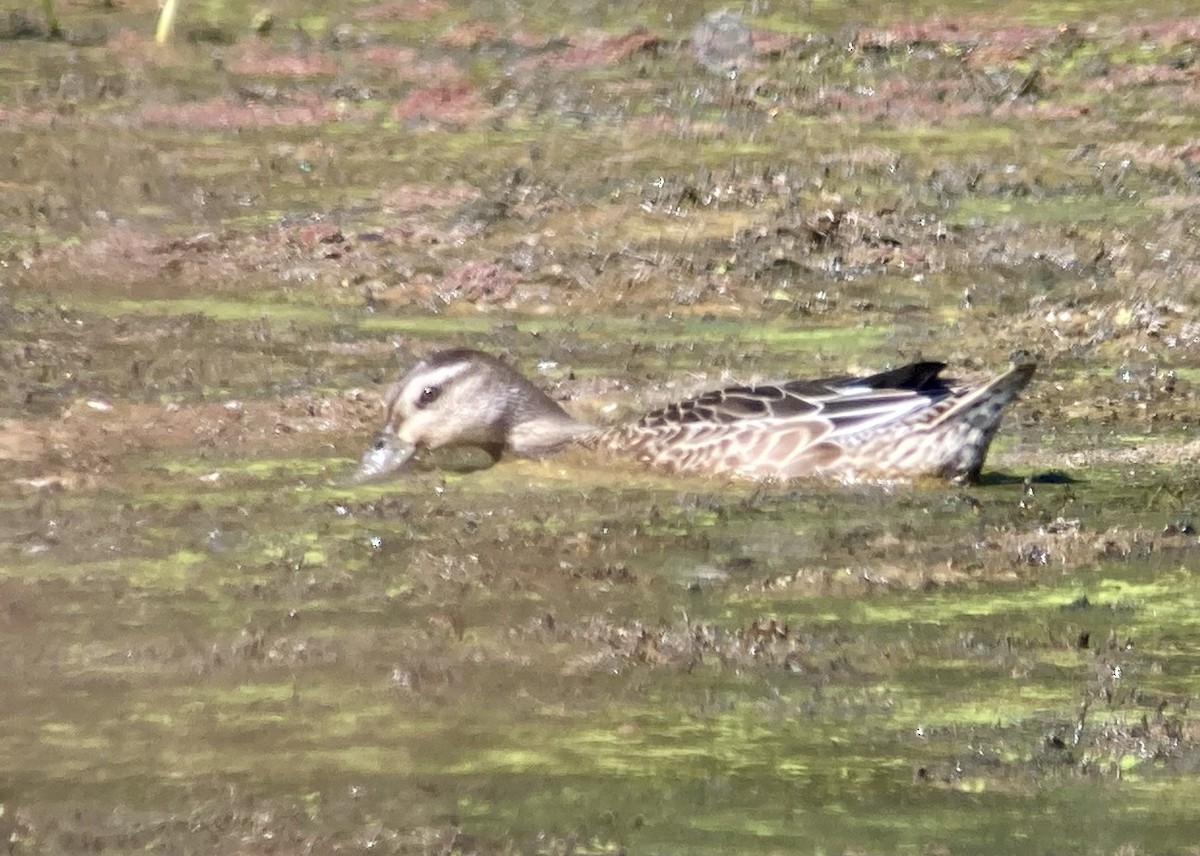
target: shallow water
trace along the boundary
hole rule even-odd
[[[61,10],[70,43],[0,33],[0,149],[8,153],[0,231],[0,696],[0,832],[18,852],[946,852],[950,853],[1183,852],[1197,847],[1196,464],[1200,335],[1195,325],[1195,21],[1173,6],[1145,6],[1131,25],[1125,8],[1032,3],[1013,7],[810,4],[800,19],[775,9],[748,16],[757,50],[733,79],[703,70],[688,45],[701,6],[425,4],[274,7],[275,28],[255,37],[240,3],[187,8],[172,46],[150,45],[151,3]],[[448,344],[502,351],[580,416],[607,422],[725,382],[867,371],[919,357],[947,359],[964,376],[999,370],[1017,348],[1037,353],[1043,367],[998,436],[982,485],[757,486],[670,479],[575,458],[485,466],[480,456],[443,454],[389,483],[352,487],[346,478],[378,422],[378,396],[399,366]]]

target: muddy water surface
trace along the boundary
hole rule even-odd
[[[59,6],[65,37],[48,40],[40,8],[3,7],[0,69],[0,833],[15,852],[780,853],[1194,852],[1200,803],[1196,383],[1200,375],[1197,232],[1200,21],[1177,5],[1046,4],[919,6],[818,4],[705,21],[703,5],[277,4],[268,16],[238,4],[184,5],[173,43],[153,46],[154,3]],[[947,359],[961,375],[998,370],[1018,348],[1036,353],[1043,368],[1004,426],[981,486],[751,486],[668,479],[574,459],[501,463],[450,453],[384,485],[350,486],[344,478],[375,428],[383,386],[419,353],[453,344],[505,353],[580,416],[605,422],[723,382],[872,370],[918,357]]]

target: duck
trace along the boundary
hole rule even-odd
[[[457,348],[430,353],[389,386],[384,398],[385,423],[358,465],[357,480],[373,480],[404,468],[420,451],[474,445],[498,461],[508,455],[542,458],[576,445],[609,458],[630,460],[663,473],[783,482],[799,479],[838,481],[908,481],[932,477],[961,483],[977,481],[1006,407],[1030,381],[1037,367],[1031,359],[1017,356],[1009,369],[979,384],[961,384],[942,378],[945,362],[921,361],[863,377],[847,376],[726,387],[668,405],[631,422],[599,427],[572,417],[557,402],[505,361],[476,349]]]

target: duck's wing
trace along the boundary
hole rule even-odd
[[[651,413],[622,432],[624,442],[640,453],[641,460],[677,471],[714,474],[731,473],[758,478],[787,478],[832,474],[893,473],[898,476],[977,468],[999,421],[1001,410],[1029,380],[1034,366],[1021,365],[981,386],[954,386],[940,376],[944,363],[921,362],[862,378],[843,377],[765,385],[729,387],[674,404]]]
[[[837,378],[820,381],[793,381],[780,387],[797,412],[806,412],[810,417],[826,422],[829,430],[823,439],[834,442],[844,438],[858,437],[895,423],[906,422],[913,414],[927,410],[953,398],[959,392],[939,376],[946,364],[938,362],[919,362],[863,378]]]
[[[721,427],[740,428],[750,424],[782,430],[792,424],[818,423],[821,427],[811,435],[822,438],[855,433],[898,419],[952,395],[956,392],[939,377],[944,363],[918,363],[864,378],[839,377],[820,380],[801,380],[786,383],[728,387],[675,403],[646,415],[638,424],[647,428],[676,426]]]

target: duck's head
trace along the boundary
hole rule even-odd
[[[504,362],[482,352],[466,349],[438,351],[419,362],[390,387],[385,397],[386,422],[362,460],[356,477],[367,480],[401,469],[419,450],[458,446],[477,446],[497,460],[506,449],[524,455],[550,450],[591,429],[571,419],[555,402]]]

